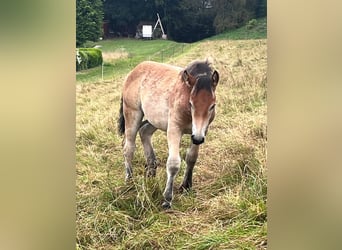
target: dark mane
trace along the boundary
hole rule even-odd
[[[194,93],[196,94],[202,89],[206,90],[211,93],[212,91],[212,79],[208,76],[202,76],[204,77],[199,77],[197,83],[194,88]]]
[[[184,70],[185,70],[190,74],[195,77],[200,76],[206,75],[210,77],[213,72],[213,71],[211,67],[211,63],[207,60],[203,61],[195,61],[188,65]]]
[[[195,86],[194,93],[196,94],[199,90],[204,89],[210,92],[212,91],[212,80],[211,75],[212,77],[213,70],[211,67],[211,63],[207,60],[203,61],[195,61],[188,65],[184,70],[185,70],[191,75],[198,79],[196,84]]]

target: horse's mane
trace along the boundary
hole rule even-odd
[[[205,89],[210,92],[212,91],[212,85],[210,80],[207,79],[211,79],[212,73],[213,75],[212,63],[207,59],[208,60],[201,61],[197,60],[189,64],[181,73],[182,74],[186,71],[191,75],[198,79],[198,83],[196,85],[194,89],[195,93],[202,89]],[[182,80],[184,81],[183,77]]]
[[[201,61],[197,60],[189,64],[182,72],[186,71],[190,74],[195,77],[206,76],[204,75],[210,76],[213,72],[213,70],[211,66],[212,63],[207,59],[208,60]]]

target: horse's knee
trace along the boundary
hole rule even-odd
[[[125,146],[124,144],[123,152],[125,157],[129,157],[134,153],[136,145],[134,144],[136,143],[131,143],[126,141]]]
[[[173,176],[177,175],[177,174],[179,171],[180,167],[178,166],[168,166],[167,170],[169,174],[169,175]]]
[[[186,162],[188,166],[194,166],[197,160],[198,156],[198,146],[196,147],[197,146],[192,146],[192,147],[188,149],[185,159]]]
[[[185,160],[188,166],[194,166],[197,160],[198,156],[197,154],[189,154],[189,152],[186,156]]]
[[[194,166],[196,164],[197,158],[187,158],[186,161],[187,165],[190,166]]]
[[[180,168],[180,159],[179,157],[177,158],[169,158],[167,161],[167,170],[169,175],[174,176],[177,174]]]

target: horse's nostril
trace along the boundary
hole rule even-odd
[[[193,144],[198,145],[203,143],[204,141],[204,137],[197,137],[193,135],[191,137]]]

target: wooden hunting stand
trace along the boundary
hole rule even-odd
[[[158,17],[157,21],[153,29],[152,33],[154,32],[157,27],[158,23],[160,27],[162,32],[162,39],[167,39],[167,36],[164,31],[161,21],[159,14],[157,12],[157,17]]]

